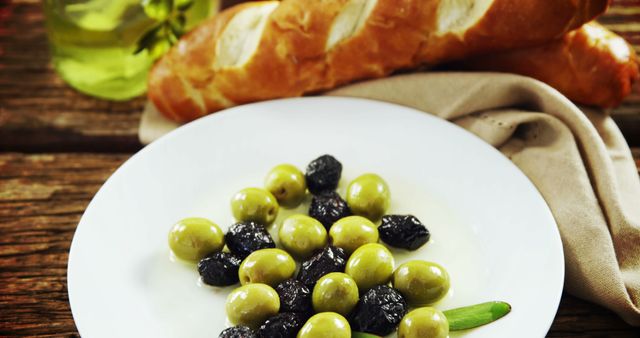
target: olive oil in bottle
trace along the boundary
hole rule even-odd
[[[115,100],[124,100],[143,94],[146,89],[146,78],[153,61],[146,50],[135,53],[140,38],[158,23],[146,15],[140,0],[44,0],[44,9],[52,56],[53,65],[60,76],[71,86],[84,93],[97,97]],[[186,27],[189,28],[211,15],[217,8],[217,1],[207,0],[195,0],[186,12]]]

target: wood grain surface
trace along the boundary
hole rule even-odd
[[[0,129],[0,151],[42,152],[47,151],[83,151],[118,152],[135,151],[141,147],[137,138],[138,122],[145,99],[141,98],[130,102],[110,102],[92,98],[77,92],[67,86],[55,75],[50,65],[44,20],[39,0],[0,0]],[[616,0],[608,13],[600,20],[636,45],[636,49],[640,49],[640,0]],[[614,113],[616,118],[621,121],[620,126],[631,144],[640,146],[640,83],[632,94]]]
[[[68,304],[66,278],[68,251],[77,223],[93,195],[115,169],[141,147],[137,139],[137,129],[144,98],[123,102],[108,102],[83,95],[71,89],[56,76],[50,64],[40,0],[0,0],[0,336],[32,336],[45,337],[78,336]],[[640,337],[638,331],[625,323],[609,310],[565,294],[548,337]],[[613,7],[600,21],[628,39],[640,51],[640,0],[616,0]],[[640,168],[640,85],[635,91],[613,114],[632,146],[636,163]]]

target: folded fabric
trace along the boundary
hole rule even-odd
[[[498,149],[522,170],[536,186],[550,207],[558,225],[563,243],[566,270],[565,289],[575,295],[602,305],[618,313],[624,320],[633,325],[640,326],[640,181],[630,150],[615,123],[604,114],[586,109],[581,110],[554,89],[536,80],[516,75],[489,73],[417,73],[358,83],[326,93],[326,95],[360,97],[390,102],[418,109],[451,121],[477,135]],[[142,117],[139,133],[142,142],[147,143],[175,128],[176,124],[165,119],[149,104]]]

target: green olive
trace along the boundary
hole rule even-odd
[[[272,248],[256,250],[243,260],[238,270],[239,279],[242,285],[253,283],[263,283],[274,287],[279,283],[285,280],[293,277],[296,267],[295,262],[291,256],[284,250]]]
[[[267,190],[259,188],[245,188],[234,195],[231,201],[231,207],[234,218],[239,221],[253,221],[265,225],[269,225],[273,223],[278,214],[279,206],[275,197]]]
[[[313,307],[316,312],[335,312],[345,316],[349,314],[356,305],[359,299],[358,287],[355,281],[347,274],[338,272],[334,272],[326,275],[319,279],[313,290],[312,297],[312,301]]]
[[[390,192],[387,183],[377,174],[368,173],[360,176],[353,180],[348,186],[346,200],[352,212],[357,215],[363,216],[373,221],[379,220],[389,207],[390,201]]]
[[[388,283],[392,275],[394,267],[394,258],[390,251],[382,245],[375,243],[370,243],[362,246],[355,250],[348,260],[346,265],[345,272],[355,280],[360,291],[363,292],[374,286]]]
[[[256,283],[242,286],[232,291],[227,297],[225,306],[228,320],[235,325],[244,325],[255,328],[262,324],[265,320],[277,314],[280,308],[280,300],[276,291],[268,285]]]
[[[180,221],[173,226],[168,236],[168,243],[175,256],[181,259],[194,262],[198,261],[207,255],[214,252],[220,251],[224,246],[224,234],[220,228],[214,223],[204,218],[187,218]]]
[[[306,191],[306,184],[304,174],[296,167],[290,164],[281,164],[271,169],[271,170],[267,175],[265,181],[265,188],[274,195],[280,204],[281,205],[288,208],[293,208],[298,206],[304,199]]]
[[[351,329],[347,320],[339,314],[332,312],[322,312],[313,316],[308,320],[297,334],[297,338],[351,338]]]
[[[398,338],[423,338],[427,337],[432,338],[444,338],[448,337],[449,329],[449,325],[446,316],[440,311],[431,307],[423,307],[414,310],[405,315],[401,321],[398,328]]]
[[[398,267],[393,274],[392,283],[394,287],[400,291],[410,305],[415,306],[422,306],[434,303],[442,298],[448,292],[450,285],[450,280],[447,271],[441,266],[435,263],[426,261],[414,260],[405,263]]]
[[[327,232],[323,225],[317,220],[304,214],[297,214],[288,217],[283,222],[279,230],[278,235],[281,244],[287,251],[300,258],[307,258],[315,251],[321,249],[327,245]]]
[[[347,254],[351,254],[359,247],[365,244],[378,242],[379,236],[377,227],[368,219],[361,216],[349,216],[336,221],[331,227],[329,233],[333,245],[343,248]]]

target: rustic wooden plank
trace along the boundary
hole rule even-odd
[[[137,128],[145,99],[140,98],[127,102],[112,102],[89,97],[74,90],[65,84],[54,72],[49,62],[49,54],[43,15],[40,1],[3,1],[1,5],[0,34],[0,130],[0,151],[20,150],[25,151],[84,151],[129,152],[138,150],[141,146],[137,138]]]
[[[91,198],[117,166],[131,155],[125,154],[98,155],[38,155],[0,154],[0,336],[10,335],[49,336],[78,336],[69,307],[66,282],[66,268],[70,243],[79,219]]]
[[[112,172],[131,155],[127,154],[35,154],[0,153],[0,336],[18,335],[23,336],[77,336],[68,302],[66,276],[66,267],[71,240],[79,219],[91,198]],[[565,294],[548,337],[637,337],[636,331],[607,309]],[[640,170],[640,147],[633,150]]]
[[[585,301],[564,293],[555,319],[547,337],[580,337],[582,338],[593,337],[638,338],[637,332],[612,312],[595,304]]]
[[[36,0],[0,0],[0,131],[0,151],[45,152],[53,151],[132,152],[140,148],[137,138],[137,128],[145,98],[140,98],[127,102],[110,102],[89,97],[73,90],[57,77],[49,62],[48,46],[40,2]],[[610,12],[601,18],[602,22],[615,30],[640,48],[640,27],[637,23],[640,9],[640,2],[633,0],[616,0]],[[625,101],[621,107],[613,111],[616,120],[631,144],[640,145],[640,86],[636,86],[635,94]],[[226,0],[227,5],[239,0]]]

